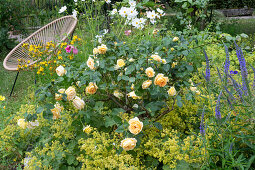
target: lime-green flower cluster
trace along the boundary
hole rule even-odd
[[[200,137],[196,137],[195,135],[190,135],[184,138],[185,139],[180,138],[178,132],[175,130],[163,129],[163,131],[161,132],[157,132],[157,130],[155,134],[155,129],[151,128],[152,129],[148,129],[145,133],[149,136],[146,136],[148,137],[143,139],[144,145],[144,153],[158,159],[158,160],[163,162],[163,164],[167,165],[171,168],[176,168],[178,161],[179,161],[183,160],[191,164],[194,163],[202,163],[206,158],[205,159],[206,153],[205,148],[203,144],[203,142]]]
[[[90,138],[86,139],[80,139],[79,142],[82,153],[82,154],[76,159],[83,163],[82,165],[82,169],[135,169],[139,169],[143,167],[140,164],[140,160],[124,151],[120,153],[118,153],[120,148],[119,143],[119,134],[113,134],[113,136],[112,137],[109,133],[99,132],[95,129],[94,130]]]

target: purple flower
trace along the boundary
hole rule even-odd
[[[201,135],[205,135],[205,131],[204,120],[204,107],[203,110],[201,117],[200,127],[200,131]]]
[[[228,49],[226,45],[223,46],[225,46],[226,58],[224,70],[225,72],[225,76],[227,77],[230,64],[229,55]],[[231,73],[230,72],[230,74],[231,74]]]
[[[205,50],[203,50],[205,55],[206,63],[206,72],[205,77],[206,81],[210,81],[210,65],[208,57]]]
[[[217,103],[215,109],[215,115],[216,119],[221,119],[220,106],[220,98],[222,94],[222,91],[221,91],[218,97]]]
[[[234,70],[233,72],[231,69],[230,74],[234,74]]]
[[[231,75],[228,76],[231,78],[233,84],[236,91],[239,95],[240,98],[243,102],[243,96],[242,95],[243,93],[240,88],[240,85],[235,81]]]
[[[236,53],[239,61],[240,67],[242,78],[242,82],[243,90],[246,96],[247,92],[247,77],[248,73],[247,71],[246,64],[243,53],[240,47],[235,43],[236,49]]]
[[[238,71],[234,71],[233,74],[238,74]]]

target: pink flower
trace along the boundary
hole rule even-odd
[[[67,53],[70,53],[72,49],[72,46],[68,45],[65,49]]]
[[[78,49],[74,47],[72,47],[73,49],[73,54],[78,54]]]
[[[126,37],[127,36],[131,35],[131,30],[126,30],[125,33]]]

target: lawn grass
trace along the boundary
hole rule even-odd
[[[250,18],[252,19],[224,19],[221,26],[222,32],[228,33],[232,35],[232,36],[236,36],[238,34],[244,33],[248,35],[254,34],[255,32],[255,18]]]
[[[11,117],[13,115],[18,111],[21,104],[26,104],[30,102],[27,99],[28,89],[32,89],[30,88],[34,86],[34,73],[30,71],[21,71],[19,74],[13,93],[11,97],[9,97],[17,72],[15,71],[9,71],[5,70],[3,66],[2,61],[0,61],[0,95],[2,95],[6,97],[5,106],[5,110],[2,114],[1,112],[0,121],[0,128],[1,130]]]

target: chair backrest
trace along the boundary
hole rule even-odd
[[[3,64],[5,69],[8,70],[12,71],[16,71],[18,67],[18,59],[25,59],[26,61],[30,60],[31,61],[29,65],[31,65],[37,62],[38,60],[34,61],[32,57],[29,55],[29,51],[23,47],[22,47],[25,43],[29,45],[37,45],[46,44],[46,43],[51,41],[56,44],[56,49],[60,44],[60,43],[67,40],[68,38],[73,32],[75,28],[77,23],[77,19],[75,17],[71,16],[64,16],[46,25],[35,32],[28,37],[20,43],[8,54],[4,60]]]

